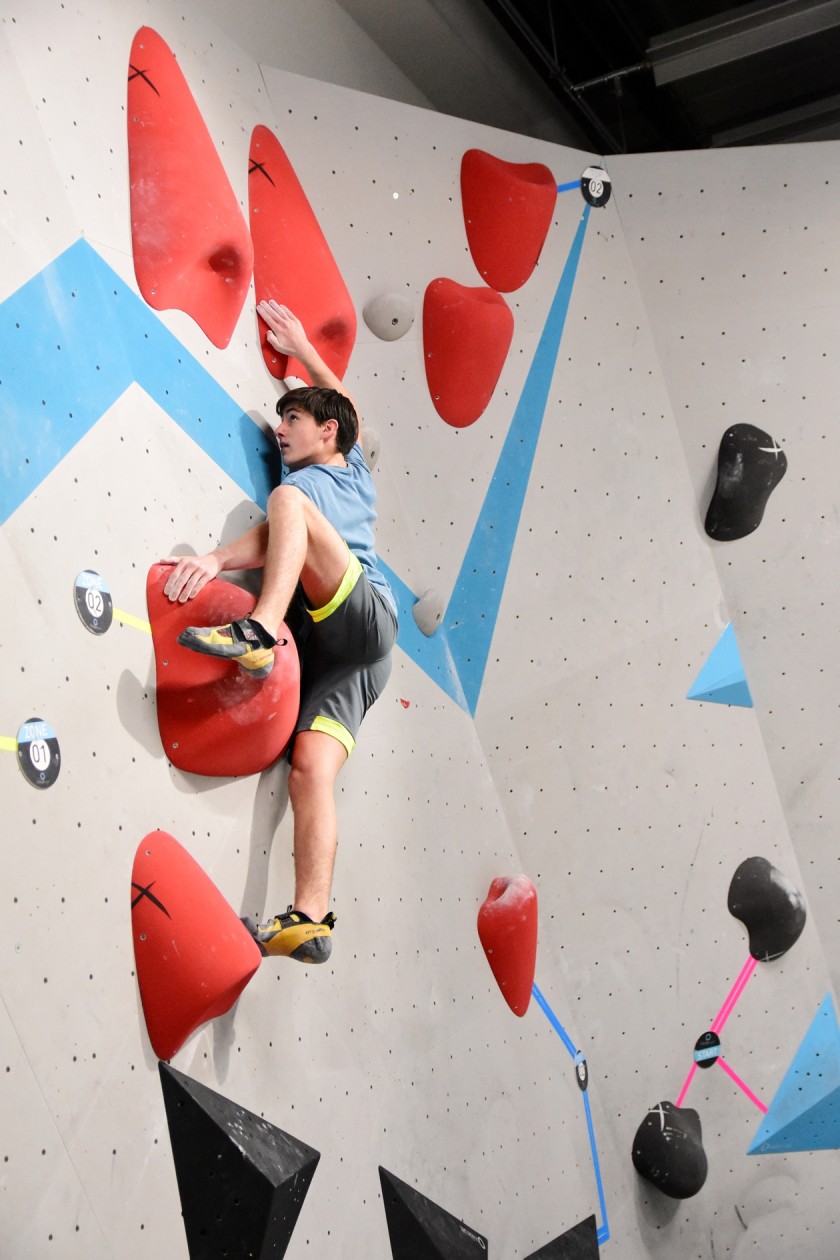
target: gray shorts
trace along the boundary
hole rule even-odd
[[[325,732],[338,739],[350,755],[364,715],[382,692],[391,672],[391,653],[397,635],[397,619],[387,598],[369,582],[356,557],[352,555],[339,591],[325,608],[314,610],[309,608],[299,587],[285,620],[296,641],[301,661],[301,705],[295,733],[312,730]]]

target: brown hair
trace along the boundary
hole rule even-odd
[[[336,437],[337,448],[341,454],[346,456],[358,439],[359,428],[357,414],[348,397],[339,391],[328,388],[306,386],[291,390],[277,400],[276,409],[278,415],[283,416],[288,408],[295,407],[312,415],[318,425],[321,426],[331,419],[335,419],[338,427]]]

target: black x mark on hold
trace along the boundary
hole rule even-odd
[[[153,91],[159,96],[161,96],[157,89],[149,78],[146,72],[130,64],[130,71],[134,72],[129,74],[128,82],[130,82],[137,77],[142,78]]]
[[[259,163],[251,159],[252,164],[249,168],[248,174],[250,175],[256,171],[260,171],[271,184],[276,187],[276,186],[273,180],[266,170],[264,163]]]
[[[161,901],[156,898],[150,891],[156,881],[153,880],[148,886],[142,886],[136,883],[132,882],[132,888],[138,890],[138,895],[132,902],[132,911],[143,897],[148,897],[148,899],[164,913],[167,917],[171,919],[171,915]]]

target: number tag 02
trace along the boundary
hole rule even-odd
[[[95,571],[85,570],[76,577],[74,587],[75,605],[82,624],[93,634],[102,635],[111,627],[113,616],[113,605],[107,582]]]

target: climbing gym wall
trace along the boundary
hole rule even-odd
[[[610,160],[544,144],[256,64],[192,4],[110,2],[85,11],[39,0],[7,7],[3,19],[2,257],[3,571],[8,592],[3,700],[2,1161],[0,1249],[15,1260],[242,1254],[369,1256],[663,1256],[833,1256],[838,1034],[830,995],[837,931],[831,906],[832,730],[829,554],[837,501],[829,483],[832,147],[820,148],[821,202],[802,203],[815,159],[805,150]],[[269,435],[280,384],[253,312],[261,284],[288,286],[324,345],[349,358],[346,380],[363,405],[379,501],[378,551],[402,607],[394,674],[340,780],[335,951],[323,969],[254,957],[238,918],[283,910],[292,892],[291,820],[282,759],[263,768],[264,740],[244,730],[236,697],[195,770],[193,732],[165,726],[169,656],[151,636],[156,561],[232,538],[259,518],[279,469]],[[753,534],[723,543],[703,531],[723,432],[738,423],[760,428],[789,462]],[[177,971],[146,962],[155,939],[179,956]],[[159,92],[170,82],[180,104],[168,115]]]
[[[838,256],[835,233],[840,163],[836,146],[816,144],[699,155],[672,155],[666,179],[661,165],[644,156],[622,161],[622,220],[698,503],[703,510],[711,497],[716,446],[731,424],[749,422],[770,434],[788,455],[788,473],[769,502],[760,529],[737,544],[711,544],[726,609],[749,667],[748,680],[772,772],[806,880],[810,908],[817,922],[835,987],[840,979],[832,827],[838,815],[835,704],[838,665],[835,641],[838,612],[833,560],[837,530],[832,471],[837,458],[830,416],[837,389],[837,365],[832,346],[837,324],[836,279]]]

